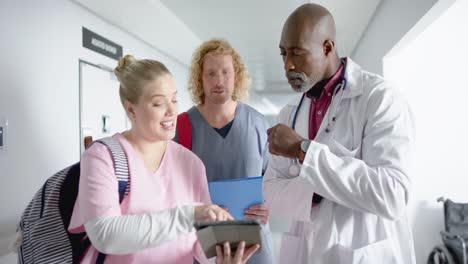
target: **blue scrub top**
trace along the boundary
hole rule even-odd
[[[231,128],[225,137],[219,134],[204,118],[195,106],[187,111],[191,123],[192,143],[192,150],[203,162],[206,168],[208,182],[229,179],[235,179],[249,177],[263,176],[267,167],[269,155],[267,143],[267,134],[268,124],[264,116],[248,105],[238,102],[234,119]],[[250,264],[271,264],[275,263],[273,251],[273,245],[271,233],[268,224],[262,227],[262,247],[259,252],[255,253],[248,262]],[[179,141],[176,133],[175,141]]]

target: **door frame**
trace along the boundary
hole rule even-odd
[[[109,67],[101,64],[97,64],[81,59],[79,59],[79,65],[78,63],[79,69],[79,145],[80,157],[84,150],[83,147],[83,131],[82,127],[83,121],[83,89],[83,66],[91,66],[110,73],[111,75],[114,74],[112,68]]]

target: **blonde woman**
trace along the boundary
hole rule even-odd
[[[163,64],[154,60],[135,60],[132,56],[128,55],[120,60],[114,71],[120,82],[120,99],[131,122],[131,129],[113,136],[121,145],[127,157],[130,177],[130,189],[120,205],[118,194],[118,183],[115,175],[110,151],[102,144],[94,144],[84,152],[81,161],[81,175],[78,195],[69,229],[72,232],[86,231],[92,245],[82,259],[82,263],[97,263],[99,252],[106,254],[104,263],[192,263],[194,257],[202,263],[207,263],[206,258],[196,242],[193,226],[195,221],[217,220],[221,221],[233,219],[228,213],[217,206],[210,204],[204,165],[196,156],[171,140],[175,134],[177,111],[177,92],[173,77]],[[248,258],[257,247],[251,247],[244,252],[237,262],[230,256],[223,256],[224,252],[219,248],[220,256],[216,262],[221,263],[242,263],[243,259]]]

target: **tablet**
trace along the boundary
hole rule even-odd
[[[235,221],[203,222],[196,223],[195,226],[198,239],[203,250],[208,258],[216,256],[216,245],[221,245],[226,241],[230,242],[232,252],[235,252],[240,241],[245,241],[247,247],[259,243],[261,251],[261,226],[259,220],[237,220]]]

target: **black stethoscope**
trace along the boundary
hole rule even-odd
[[[344,62],[342,67],[344,67],[342,75],[340,78],[342,81],[335,86],[332,97],[332,101],[329,106],[330,110],[332,110],[333,103],[334,99],[339,91],[342,90],[341,95],[337,105],[334,110],[332,115],[332,111],[328,116],[328,123],[325,129],[325,133],[330,133],[336,121],[336,116],[339,111],[339,108],[343,99],[343,96],[347,85],[347,81],[344,76],[346,67],[345,69],[346,64]],[[300,172],[300,166],[299,162],[294,158],[292,163],[289,168],[289,174],[293,176],[298,176]],[[294,131],[296,123],[298,114],[304,100],[306,94],[304,93],[302,96],[300,101],[296,109],[293,119],[291,127]]]

